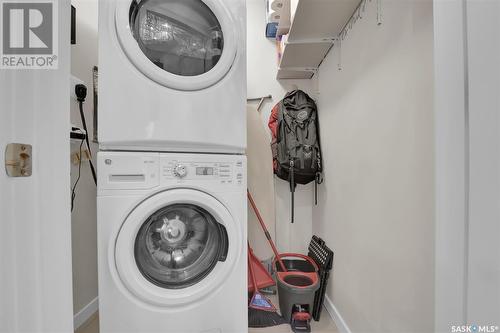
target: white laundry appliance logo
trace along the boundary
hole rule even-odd
[[[2,22],[0,35],[1,41],[1,55],[0,68],[7,69],[57,69],[58,63],[57,58],[57,5],[56,0],[34,1],[27,2],[23,1],[16,1],[0,0],[0,17]]]

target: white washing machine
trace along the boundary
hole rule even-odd
[[[99,0],[99,102],[98,132],[101,149],[108,150],[174,151],[193,152],[244,153],[246,144],[246,0]]]
[[[200,154],[171,154],[128,152],[99,152],[98,157],[99,180],[98,185],[98,240],[100,332],[183,333],[232,333],[247,332],[246,174],[246,156],[232,155]]]

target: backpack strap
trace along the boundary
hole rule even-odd
[[[286,121],[284,117],[284,107],[283,102],[282,100],[279,104],[278,121],[278,132],[280,137],[279,140],[284,140],[285,147],[287,146],[286,141],[286,135],[285,131],[284,126],[287,126]]]
[[[323,179],[322,174],[321,172],[317,172],[316,175],[314,185],[314,191],[315,205],[319,204],[318,203],[318,185],[323,183]]]
[[[294,196],[296,184],[295,185],[294,172],[294,162],[292,158],[290,161],[290,171],[289,175],[290,181],[291,201],[291,223],[294,223]]]
[[[319,153],[319,157],[317,158],[318,168],[319,171],[316,173],[315,182],[315,205],[319,204],[318,203],[318,195],[317,191],[318,185],[323,183],[323,177],[322,173],[323,169],[322,153],[321,140],[320,129],[319,120],[319,116],[317,108],[316,107],[315,113],[316,111],[316,120],[315,118],[316,126],[316,137],[318,145]]]

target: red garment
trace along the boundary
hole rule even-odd
[[[272,137],[271,146],[273,157],[273,167],[275,171],[278,170],[279,164],[278,166],[277,155],[277,146],[278,128],[279,124],[278,120],[280,108],[280,104],[278,102],[278,104],[274,106],[271,112],[269,119],[268,126],[271,131]]]
[[[279,104],[278,104],[273,107],[269,120],[268,125],[269,129],[270,128],[273,140],[273,142],[275,142],[278,134],[277,132],[278,130],[278,123],[279,109]]]

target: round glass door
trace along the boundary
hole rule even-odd
[[[134,254],[138,269],[145,278],[152,283],[162,288],[169,289],[182,289],[198,283],[212,271],[218,261],[224,261],[227,253],[228,243],[226,230],[208,211],[201,207],[191,204],[173,204],[160,209],[147,218],[140,228],[135,239]]]
[[[242,226],[218,199],[202,191],[184,188],[176,188],[157,193],[143,201],[131,210],[117,231],[115,241],[110,242],[110,251],[115,254],[111,257],[110,269],[116,272],[117,282],[123,285],[133,296],[142,301],[156,306],[177,308],[194,304],[219,289],[234,268],[245,243]]]
[[[201,0],[134,0],[131,5],[129,19],[133,36],[144,54],[151,62],[163,70],[179,76],[196,76],[209,72],[219,62],[224,48],[224,36],[222,27],[212,10]]]
[[[115,26],[118,40],[125,54],[140,72],[152,80],[168,88],[184,91],[194,91],[207,88],[222,80],[231,69],[240,48],[243,54],[242,31],[234,20],[232,13],[225,2],[218,0],[124,0],[116,1]]]

